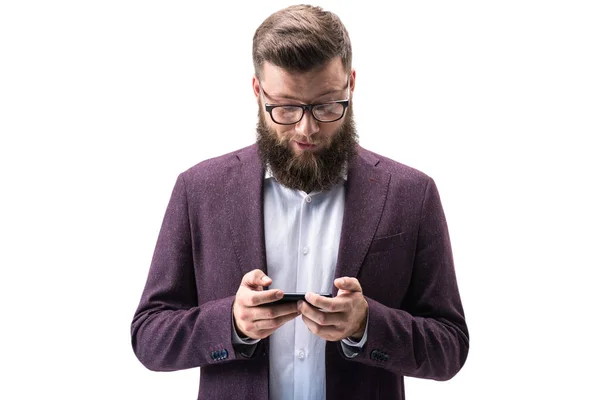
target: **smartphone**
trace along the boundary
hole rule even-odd
[[[300,300],[305,300],[305,293],[293,292],[284,292],[284,297],[274,302],[268,303],[270,305],[275,305],[287,303],[292,302],[296,302]],[[331,298],[333,294],[330,293],[326,294],[318,294],[321,296],[327,297]]]

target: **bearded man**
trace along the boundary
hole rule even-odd
[[[349,35],[337,15],[314,6],[291,6],[268,17],[256,31],[253,43],[254,76],[251,83],[259,106],[256,144],[195,165],[178,176],[162,225],[144,292],[132,323],[132,343],[136,356],[149,370],[164,371],[201,367],[199,399],[404,399],[404,376],[443,380],[451,379],[465,363],[470,342],[456,280],[447,225],[434,180],[421,172],[359,147],[353,117],[352,98],[356,81]],[[288,292],[301,293],[301,299],[283,295]]]

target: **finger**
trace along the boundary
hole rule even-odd
[[[321,326],[336,326],[341,324],[344,318],[344,313],[330,313],[313,307],[305,302],[300,302],[303,303],[299,305],[298,310],[301,312],[303,316],[309,319],[315,323]]]
[[[268,330],[273,330],[278,328],[287,322],[295,318],[300,315],[296,310],[294,312],[280,316],[276,318],[271,319],[267,319],[255,321],[255,326],[257,331]]]
[[[359,282],[356,278],[346,277],[343,277],[335,279],[334,284],[338,289],[348,291],[355,291],[362,292],[362,290],[361,286]]]
[[[303,321],[309,330],[314,334],[321,337],[326,340],[331,341],[337,341],[343,338],[339,331],[336,327],[332,326],[323,326],[316,323],[307,317],[303,315]]]
[[[261,290],[263,286],[269,286],[272,282],[271,278],[268,277],[262,270],[258,269],[254,269],[246,274],[244,276],[241,283],[243,287],[244,286]]]
[[[325,297],[311,292],[307,292],[305,296],[306,302],[310,305],[322,310],[329,312],[342,312],[348,310],[348,302],[346,299],[337,297],[333,298]]]
[[[266,321],[284,317],[294,318],[299,315],[296,304],[285,304],[274,306],[246,306],[241,302],[238,304],[234,303],[233,315],[236,326],[247,336],[257,338],[255,336],[257,329],[266,329],[262,325],[257,328],[255,324],[259,321]],[[256,292],[261,294],[264,292]]]
[[[279,289],[272,289],[268,290],[260,290],[262,291],[246,290],[242,295],[242,304],[248,307],[253,307],[262,305],[270,303],[280,299],[283,297],[283,291]]]
[[[257,339],[262,339],[269,336],[276,330],[283,325],[291,320],[295,319],[299,314],[297,311],[290,314],[279,317],[275,319],[269,320],[262,320],[250,322],[242,322],[243,326],[248,329],[244,331],[246,336]]]
[[[284,304],[278,305],[270,305],[267,303],[260,307],[256,307],[253,309],[254,315],[254,319],[257,320],[275,319],[285,315],[294,314],[298,315],[299,311],[295,303]]]

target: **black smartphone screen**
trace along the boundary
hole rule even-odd
[[[292,302],[296,302],[300,300],[304,300],[305,298],[305,293],[300,293],[284,292],[284,294],[283,298],[271,303],[267,303],[267,304],[272,305],[282,304]],[[318,294],[322,296],[331,298],[332,294],[328,293],[330,294]]]

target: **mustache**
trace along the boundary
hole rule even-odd
[[[292,134],[291,135],[279,137],[277,140],[280,146],[286,146],[290,143],[294,141],[301,143],[312,145],[319,145],[326,141],[314,137],[314,135],[310,137],[303,136],[299,136]]]

